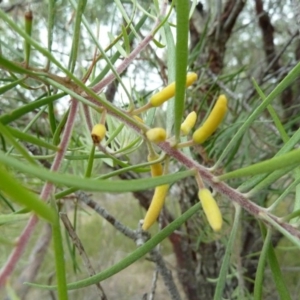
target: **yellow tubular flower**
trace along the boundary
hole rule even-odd
[[[166,133],[165,129],[157,127],[158,128],[153,128],[147,131],[146,134],[147,137],[149,141],[156,143],[158,143],[162,142],[166,140]]]
[[[93,128],[91,134],[91,136],[93,140],[94,144],[96,144],[100,143],[105,136],[106,132],[106,129],[104,125],[102,124],[95,124]]]
[[[197,116],[196,111],[195,113],[194,111],[189,114],[181,125],[181,131],[183,135],[188,135],[190,131],[194,126],[196,122]]]
[[[157,107],[161,105],[166,101],[173,97],[175,94],[175,82],[172,83],[159,92],[155,94],[150,98],[150,102],[153,107]],[[186,79],[186,87],[188,87],[194,83],[197,79],[197,74],[195,73],[188,73]]]
[[[154,194],[151,203],[144,219],[144,224],[143,222],[142,229],[144,230],[148,230],[156,221],[164,204],[165,200],[169,187],[169,185],[165,184],[167,185],[156,186]]]
[[[204,188],[205,189],[200,189],[198,193],[198,196],[201,202],[203,209],[204,212],[210,225],[214,231],[220,231],[222,226],[222,217],[221,212],[215,200],[212,196],[211,192],[208,189]]]
[[[155,163],[150,166],[151,170],[151,174],[153,178],[154,177],[159,176],[163,174],[163,168],[161,163]],[[159,156],[157,155],[154,156],[148,155],[148,162],[150,162],[155,160],[159,158]]]
[[[222,121],[227,111],[227,99],[225,95],[220,95],[217,101],[210,114],[202,126],[194,132],[193,137],[193,141],[196,143],[200,144],[205,142],[216,130]]]

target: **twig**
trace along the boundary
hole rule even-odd
[[[152,40],[154,36],[154,34],[158,26],[160,25],[162,17],[164,17],[166,12],[167,4],[168,6],[168,1],[164,0],[162,6],[161,10],[160,15],[157,19],[153,29],[151,33],[142,40],[137,46],[123,61],[116,69],[116,73],[120,74],[132,63],[137,56],[139,54],[143,51]],[[101,92],[103,88],[110,84],[115,78],[115,74],[111,73],[101,81],[95,85],[92,89],[93,91],[97,93]]]
[[[59,214],[61,219],[73,242],[73,243],[76,247],[81,257],[89,275],[92,276],[96,274],[86,253],[84,247],[76,233],[66,213],[64,213],[60,212]],[[102,300],[106,300],[107,298],[103,289],[100,283],[99,282],[94,285],[96,285],[99,297]]]
[[[154,272],[152,281],[150,293],[148,299],[149,300],[154,300],[157,283],[158,277],[158,268],[156,268]]]
[[[153,276],[150,292],[148,299],[149,300],[154,300],[155,296],[156,289],[157,285],[158,275],[158,267],[156,267],[154,271]],[[161,212],[159,216],[159,229],[160,231],[163,227],[163,213]],[[156,250],[159,254],[160,248],[160,244],[156,247]],[[153,256],[152,260],[156,259]]]
[[[85,192],[79,191],[75,193],[75,194],[78,199],[93,209],[115,227],[119,231],[126,236],[136,242],[137,246],[141,246],[149,238],[149,234],[139,229],[135,231],[130,229],[117,220],[102,207],[97,203],[89,196]],[[180,295],[174,282],[171,273],[167,268],[162,257],[156,248],[149,252],[151,260],[155,262],[158,270],[161,275],[166,286],[171,296],[174,300],[180,299]]]
[[[235,1],[234,7],[232,8],[230,13],[223,26],[224,28],[224,30],[229,30],[233,25],[234,24],[237,17],[238,16],[239,16],[241,9],[244,5],[243,0],[237,0],[239,1]]]
[[[135,241],[137,236],[136,231],[132,230],[120,222],[114,217],[105,209],[102,207],[96,202],[88,195],[85,192],[81,191],[76,191],[75,194],[78,200],[83,202],[94,210],[110,223],[113,226],[119,231],[126,236]]]
[[[167,288],[172,300],[181,300],[181,298],[178,290],[173,279],[171,271],[167,268],[165,263],[162,257],[157,248],[155,248],[150,251],[150,257],[156,264],[158,272],[161,274],[163,280],[165,285]]]

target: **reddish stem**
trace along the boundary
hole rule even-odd
[[[24,250],[33,232],[38,221],[38,217],[34,214],[29,220],[26,226],[21,234],[18,239],[16,246],[13,250],[5,264],[2,268],[0,274],[0,288],[4,286],[8,278],[11,274],[15,268],[17,263],[24,252]],[[60,146],[60,150],[57,152],[53,163],[51,167],[51,171],[58,171],[59,169],[67,149],[72,132],[77,112],[78,104],[77,100],[71,100],[71,105],[69,114],[63,134]],[[40,198],[46,201],[51,193],[53,189],[53,184],[47,181],[44,186],[40,195]]]

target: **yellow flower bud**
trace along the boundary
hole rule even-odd
[[[104,125],[102,124],[95,124],[93,128],[91,134],[91,136],[93,140],[94,144],[96,144],[100,143],[105,136],[106,132],[106,129]]]
[[[153,178],[154,177],[159,176],[163,174],[163,168],[161,163],[155,163],[150,166],[151,170],[151,174]],[[159,156],[157,155],[153,155],[155,156],[148,155],[148,162],[149,162],[153,161],[159,158]]]
[[[181,131],[183,135],[188,135],[190,131],[194,126],[196,122],[197,116],[196,111],[195,113],[194,111],[189,114],[181,125]]]
[[[211,192],[208,189],[204,188],[205,189],[200,189],[198,193],[198,196],[201,202],[203,209],[204,212],[210,225],[214,231],[220,231],[222,226],[222,215],[220,210],[215,200],[212,196]]]
[[[220,95],[217,101],[210,114],[206,120],[201,127],[194,132],[193,137],[193,141],[196,143],[200,144],[205,142],[216,130],[222,121],[227,111],[227,99],[225,95]]]
[[[157,107],[162,105],[163,103],[171,98],[175,95],[175,82],[172,83],[159,92],[155,94],[150,98],[150,102],[153,107]],[[194,83],[197,79],[197,74],[195,73],[188,73],[186,79],[186,87],[188,87]]]
[[[158,143],[162,142],[166,140],[166,133],[165,129],[157,127],[158,128],[153,128],[147,131],[146,134],[147,137],[149,141],[156,143]]]
[[[163,185],[155,187],[155,190],[151,203],[144,219],[144,221],[142,227],[143,230],[147,230],[154,224],[157,219],[164,204],[165,200],[169,187],[169,185]]]

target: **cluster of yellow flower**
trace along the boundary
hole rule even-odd
[[[193,133],[191,141],[182,144],[184,146],[191,146],[194,144],[202,144],[215,132],[225,116],[227,109],[227,99],[225,95],[220,95],[217,100],[211,112],[203,124]],[[218,206],[210,191],[201,184],[198,195],[200,201],[204,212],[210,225],[215,232],[221,230],[222,224],[222,216]],[[164,204],[167,193],[170,186],[166,184],[156,187],[152,200],[143,222],[142,230],[148,230],[156,221]],[[132,112],[134,118],[142,123],[144,121],[136,115],[152,107],[158,107],[175,95],[175,81],[151,97],[148,103],[143,107]],[[156,143],[160,143],[165,141],[167,137],[165,129],[156,127],[148,130],[145,134],[149,152],[148,158],[148,162],[158,160],[159,156],[151,146],[151,142]],[[181,134],[186,137],[195,125],[197,119],[197,115],[194,111],[189,114],[181,125]],[[106,130],[104,124],[98,124],[94,126],[91,134],[94,144],[100,143],[106,134]],[[150,165],[152,177],[163,175],[163,165],[159,162],[155,162]],[[197,79],[197,73],[189,73],[186,78],[186,87],[192,85]],[[179,148],[180,144],[175,146]]]

